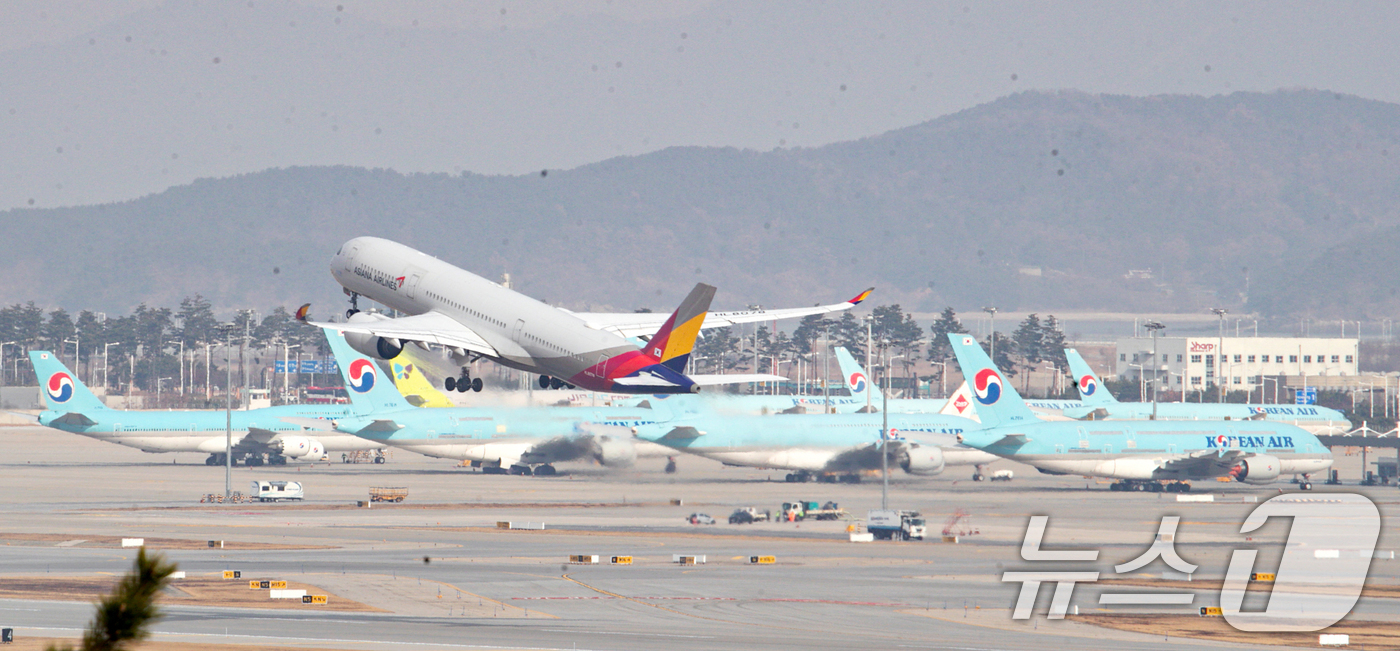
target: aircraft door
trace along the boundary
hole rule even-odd
[[[422,278],[423,272],[418,269],[411,268],[407,271],[404,286],[404,291],[407,297],[411,299],[415,298],[416,288]]]
[[[512,340],[519,345],[524,346],[524,333],[525,323],[523,319],[517,319],[512,334]]]

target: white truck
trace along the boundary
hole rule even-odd
[[[866,530],[873,535],[875,539],[913,540],[924,540],[926,533],[926,524],[919,512],[900,510],[872,510],[867,513]]]
[[[295,500],[300,501],[304,499],[304,491],[301,483],[293,481],[256,481],[251,481],[250,499],[255,499],[261,502],[275,502],[285,500]]]

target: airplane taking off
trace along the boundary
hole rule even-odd
[[[205,465],[225,465],[227,415],[224,411],[208,410],[127,411],[108,408],[49,351],[31,351],[29,355],[48,409],[37,417],[41,425],[153,453],[172,452],[200,452],[209,454]],[[250,466],[285,464],[288,458],[318,461],[328,452],[379,451],[374,462],[383,463],[384,445],[337,432],[309,432],[281,420],[284,416],[317,419],[341,418],[349,414],[348,407],[332,405],[286,405],[252,410],[231,412],[234,466],[241,460]],[[362,383],[374,384],[374,376],[361,378]]]
[[[707,313],[715,288],[699,283],[669,319],[655,314],[575,313],[548,305],[404,245],[378,238],[360,236],[345,243],[331,261],[331,273],[350,295],[352,306],[345,323],[318,322],[313,324],[347,333],[347,343],[358,352],[380,359],[393,359],[408,341],[446,346],[463,370],[461,378],[448,378],[447,389],[480,391],[482,382],[467,375],[467,364],[482,357],[519,370],[540,374],[541,387],[575,385],[591,390],[622,393],[695,393],[703,385],[779,380],[772,375],[685,375],[684,369],[700,329],[805,316],[848,309],[863,301],[871,289],[844,303],[806,308]],[[357,297],[364,296],[410,316],[394,318],[357,311]],[[628,341],[628,337],[649,337],[642,348]],[[297,312],[305,321],[309,304]]]
[[[963,443],[1034,467],[1049,474],[1069,474],[1118,479],[1111,490],[1189,492],[1189,480],[1225,477],[1251,484],[1268,484],[1283,475],[1303,475],[1302,489],[1312,488],[1306,478],[1333,465],[1331,451],[1310,433],[1290,424],[1265,421],[1109,421],[1045,422],[1037,419],[1010,383],[1005,380],[973,337],[959,334],[948,335],[964,377],[969,377],[980,418],[986,429],[965,431],[960,438]]]
[[[294,418],[286,419],[290,423],[331,428],[369,440],[430,456],[470,462],[487,473],[555,475],[554,463],[591,458],[608,467],[629,467],[639,457],[673,457],[675,453],[666,447],[632,440],[630,427],[655,421],[658,414],[649,408],[622,408],[550,407],[528,408],[418,408],[409,403],[391,383],[362,381],[361,377],[379,372],[374,360],[351,349],[343,335],[327,329],[326,336],[341,371],[354,412],[331,422]]]
[[[1350,421],[1338,410],[1312,405],[1164,402],[1155,404],[1157,420],[1261,420],[1293,424],[1314,434],[1343,434],[1352,430]],[[1071,372],[1083,400],[1083,407],[1064,410],[1065,415],[1073,419],[1112,420],[1139,420],[1152,418],[1154,411],[1153,403],[1136,402],[1130,403],[1119,402],[1103,385],[1090,366],[1075,349],[1065,349]]]

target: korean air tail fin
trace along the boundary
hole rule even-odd
[[[853,398],[866,399],[868,395],[872,405],[880,405],[883,399],[883,395],[880,389],[871,382],[863,369],[846,348],[838,346],[834,349],[840,371],[846,386]]]
[[[345,340],[343,333],[330,329],[325,329],[326,336],[341,373],[354,412],[361,414],[371,414],[377,412],[413,409],[413,405],[406,400],[377,364],[371,359],[353,350]]]
[[[1103,385],[1090,366],[1075,349],[1066,349],[1065,353],[1072,376],[1075,380],[1083,403],[1089,406],[1098,406],[1119,403]]]
[[[995,367],[991,360],[975,338],[969,335],[949,333],[949,339],[963,374],[972,390],[973,403],[981,422],[988,427],[997,427],[1038,422],[1037,418],[1011,384]]]
[[[53,353],[46,351],[30,351],[29,356],[41,389],[41,393],[49,410],[59,412],[77,412],[107,410],[107,406],[84,385]]]
[[[677,373],[683,374],[717,288],[701,283],[695,287],[681,304],[643,348],[644,352],[662,365]]]

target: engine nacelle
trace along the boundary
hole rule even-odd
[[[914,444],[907,447],[898,464],[909,474],[925,476],[939,474],[944,470],[945,460],[941,449],[936,446],[927,446]]]
[[[345,336],[346,342],[351,348],[364,355],[379,359],[392,359],[400,353],[403,347],[402,342],[368,334],[346,332]],[[347,323],[370,323],[389,320],[387,316],[378,313],[368,312],[357,312],[348,319]]]
[[[1269,455],[1254,455],[1242,461],[1228,473],[1237,481],[1252,484],[1263,484],[1272,482],[1280,476],[1282,464],[1279,458]]]
[[[322,443],[318,440],[302,436],[283,436],[279,438],[281,455],[291,458],[303,458],[318,459],[325,455],[325,449]]]
[[[633,465],[637,456],[635,447],[630,439],[624,439],[609,435],[601,435],[594,438],[594,458],[602,465],[608,467],[629,467]]]

